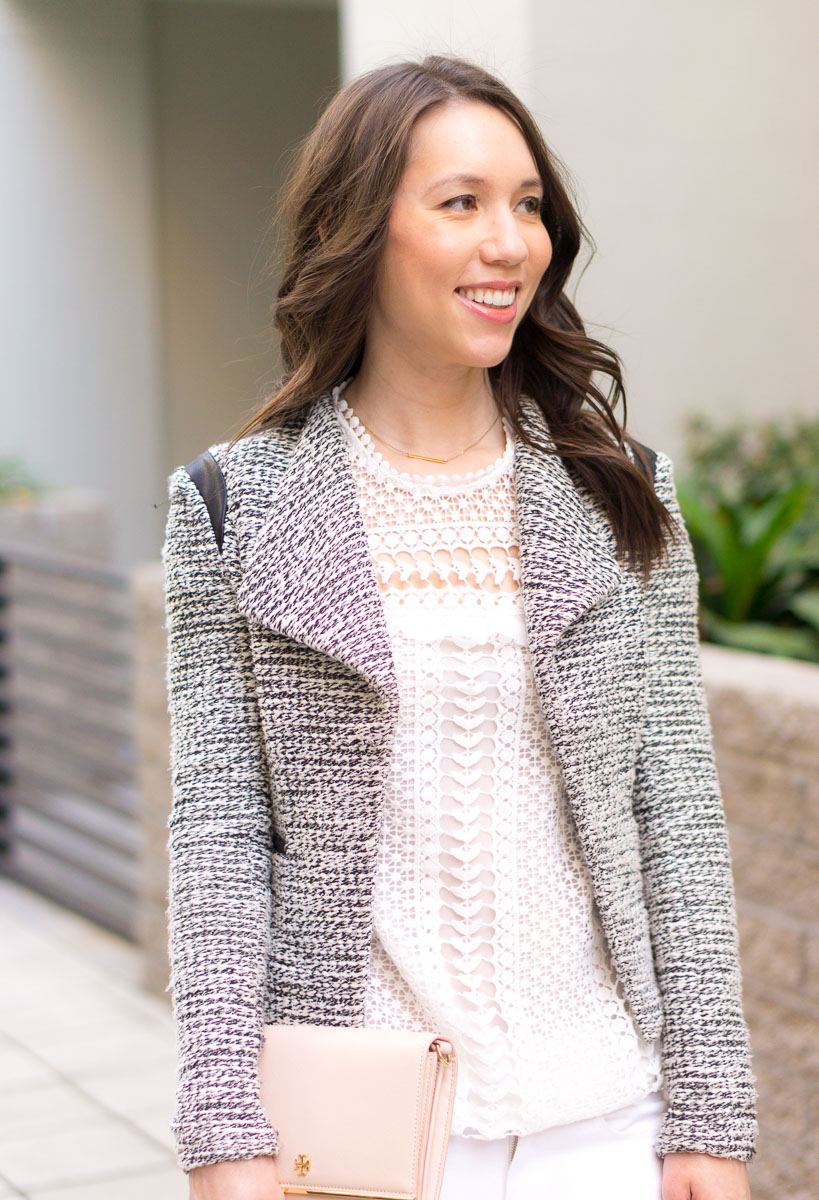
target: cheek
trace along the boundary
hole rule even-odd
[[[400,287],[404,294],[423,292],[429,297],[433,283],[446,283],[448,290],[456,285],[451,281],[459,276],[462,269],[464,256],[469,257],[469,248],[464,246],[464,238],[458,236],[459,231],[436,220],[408,219],[398,209],[391,220],[384,258],[384,277]]]
[[[551,261],[552,255],[552,244],[545,227],[541,227],[533,245],[530,245],[530,254],[531,260],[540,274],[544,273]]]

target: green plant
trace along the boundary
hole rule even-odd
[[[678,485],[679,503],[694,546],[701,580],[700,628],[705,639],[740,648],[819,662],[819,420],[792,418],[788,423],[772,422],[716,428],[706,419],[698,416],[688,426],[688,449],[691,471]]]
[[[21,459],[14,457],[0,458],[0,503],[15,500],[22,498],[28,499],[44,490],[42,485],[35,479]]]

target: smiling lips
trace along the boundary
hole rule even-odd
[[[506,323],[515,319],[516,311],[516,297],[519,284],[494,287],[490,285],[481,287],[460,287],[455,289],[455,294],[474,312],[496,323]]]

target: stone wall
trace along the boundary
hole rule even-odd
[[[702,653],[734,860],[746,1002],[760,1096],[761,1149],[751,1167],[754,1200],[813,1200],[819,1179],[819,1153],[814,1132],[819,1122],[819,915],[815,904],[819,891],[819,667],[705,646]],[[139,744],[142,758],[144,877],[140,922],[145,952],[145,984],[155,991],[164,991],[168,976],[165,920],[167,819],[171,793],[168,765],[168,727],[165,697],[161,569],[151,563],[135,576],[137,597]]]
[[[759,1094],[761,1143],[751,1170],[754,1200],[814,1200],[819,1188],[819,914],[819,666],[706,646],[702,650],[720,775],[729,824],[739,919],[746,1015],[750,1026]]]

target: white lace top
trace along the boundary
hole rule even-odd
[[[518,547],[513,484],[514,434],[508,425],[506,449],[494,463],[476,473],[419,476],[399,471],[384,459],[343,398],[343,384],[333,392],[337,415],[344,431],[389,628],[400,691],[399,725],[387,774],[384,819],[374,894],[374,934],[364,1020],[368,1026],[438,1030],[453,1039],[459,1051],[459,1076],[452,1132],[486,1138],[528,1133],[623,1107],[656,1089],[661,1082],[658,1049],[642,1042],[611,966],[584,865],[562,794],[561,774],[533,681],[519,586]]]

